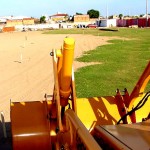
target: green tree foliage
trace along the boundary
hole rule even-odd
[[[76,12],[76,15],[82,15],[84,14],[80,13]]]
[[[119,18],[122,19],[123,18],[123,14],[119,14]]]
[[[91,18],[98,18],[100,14],[98,10],[90,9],[92,10],[88,10],[87,13],[90,17]]]
[[[140,14],[140,17],[143,17],[144,15],[145,14]]]
[[[40,23],[46,23],[46,19],[45,21],[46,17],[45,16],[41,16],[40,19]]]

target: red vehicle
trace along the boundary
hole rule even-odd
[[[96,28],[99,27],[95,24],[89,24],[88,23],[87,28]]]

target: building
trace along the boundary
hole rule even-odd
[[[17,30],[19,27],[22,31],[22,27],[23,29],[25,25],[34,25],[34,18],[31,18],[23,16],[15,16],[17,17],[9,16],[3,16],[5,17],[0,17],[0,29],[4,32],[9,32]]]
[[[116,25],[116,19],[102,19],[98,21],[97,22],[96,24],[100,27],[116,27],[117,23]]]
[[[74,22],[89,22],[90,20],[89,15],[74,15]]]
[[[7,20],[6,22],[6,26],[10,26],[9,27],[11,26],[22,25],[33,25],[34,23],[34,18],[25,18],[21,19],[17,19]]]
[[[6,19],[0,18],[0,25],[2,25],[6,24]]]
[[[25,25],[33,25],[34,23],[34,18],[23,18],[22,22],[24,26]]]
[[[6,23],[7,28],[8,27],[12,27],[18,25],[22,25],[23,24],[21,19],[17,19],[13,20],[7,20]]]
[[[69,14],[62,13],[59,13],[55,14],[51,16],[50,17],[51,20],[57,22],[62,22],[67,21],[69,16],[67,15]]]
[[[108,17],[110,18],[108,19],[119,19],[119,16],[117,15],[113,15]]]
[[[3,16],[5,17],[0,17],[0,24],[2,24],[8,27],[10,27],[18,25],[33,25],[34,23],[34,18],[30,18],[25,16],[15,16],[17,17],[9,16]]]

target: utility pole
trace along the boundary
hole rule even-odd
[[[146,0],[146,27],[148,27],[148,0]]]
[[[106,9],[106,19],[108,19],[108,0],[107,0]]]

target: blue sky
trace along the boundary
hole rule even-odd
[[[118,14],[122,13],[124,15],[136,15],[145,14],[146,12],[146,0],[97,0],[0,0],[1,1],[0,6],[0,16],[6,16],[10,15],[17,16],[24,15],[22,16],[39,17],[42,15],[52,15],[58,13],[56,12],[66,13],[70,15],[74,15],[76,12],[86,14],[88,10],[92,9],[99,10],[99,11],[102,16],[106,16],[106,9],[108,5],[108,14],[109,16],[113,14]],[[148,3],[150,7],[150,2],[148,2]]]

